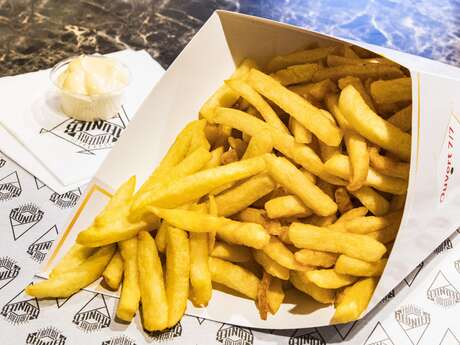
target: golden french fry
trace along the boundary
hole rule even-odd
[[[256,303],[257,307],[259,310],[260,317],[263,321],[267,319],[267,315],[269,311],[268,292],[271,280],[271,276],[267,273],[263,271],[263,276],[259,284],[257,294],[257,299]]]
[[[396,161],[389,157],[380,155],[378,147],[369,147],[369,157],[371,166],[378,171],[385,175],[405,179],[407,180],[409,177],[409,171],[410,167],[409,163],[401,162]]]
[[[228,86],[224,84],[204,103],[200,110],[200,116],[207,118],[212,117],[215,109],[216,108],[221,106],[226,107],[231,107],[239,99],[239,95],[235,92]],[[235,71],[229,79],[241,79],[245,78],[250,69],[256,67],[256,62],[250,59],[245,59]]]
[[[330,304],[334,302],[335,296],[335,290],[331,289],[326,289],[319,287],[308,279],[307,274],[309,272],[300,272],[292,271],[290,277],[290,281],[295,288],[310,296],[318,302],[326,304]]]
[[[406,132],[410,130],[412,126],[412,105],[410,105],[406,107],[397,112],[387,119],[388,122],[399,128],[403,131]]]
[[[346,65],[364,65],[370,62],[367,62],[369,61],[359,58],[350,48],[349,50],[349,54],[355,54],[355,57],[340,56],[338,55],[331,54],[327,56],[327,60],[326,61],[328,66],[330,67]]]
[[[261,250],[254,250],[253,255],[256,262],[261,266],[262,266],[265,271],[273,276],[278,278],[282,280],[288,280],[290,273],[289,269],[281,265],[271,258]]]
[[[359,55],[356,54],[350,46],[343,46],[343,56],[347,58],[358,59],[360,58]]]
[[[225,83],[242,97],[252,104],[261,115],[266,122],[276,128],[288,134],[288,130],[276,113],[271,107],[263,98],[260,94],[244,81],[240,80],[230,80]]]
[[[259,224],[265,227],[267,226],[268,222],[268,221],[265,217],[265,211],[263,210],[250,207],[248,207],[240,212],[237,216],[238,221],[253,223]]]
[[[395,211],[399,210],[403,210],[404,208],[405,203],[406,199],[406,194],[402,195],[393,195],[393,196],[390,203],[390,210]]]
[[[338,81],[338,82],[340,89],[344,89],[346,86],[351,84],[360,94],[368,106],[375,112],[376,110],[375,106],[371,97],[366,90],[361,80],[361,79],[355,77],[349,76],[348,77],[342,78]]]
[[[49,275],[50,278],[54,278],[66,272],[73,270],[78,267],[87,260],[90,256],[94,254],[97,249],[96,248],[86,247],[79,244],[75,242],[66,254],[52,270]]]
[[[281,233],[278,235],[281,241],[286,244],[291,245],[293,244],[291,240],[289,238],[289,227],[285,226],[281,228]]]
[[[204,170],[214,168],[220,166],[221,162],[221,157],[224,151],[224,147],[222,146],[220,146],[209,153],[211,153],[211,157],[208,161],[204,166],[203,168]]]
[[[377,192],[369,187],[365,186],[360,189],[350,193],[353,195],[372,213],[377,216],[385,215],[388,211],[390,206],[389,202],[382,196]]]
[[[241,223],[227,218],[214,216],[194,211],[175,209],[164,209],[153,207],[148,208],[159,217],[163,219],[170,225],[192,232],[205,232],[216,231],[219,237],[227,242],[244,245],[258,249],[266,245],[269,241],[270,237],[265,229],[261,225],[253,223]]]
[[[93,282],[101,276],[105,268],[110,261],[115,251],[116,247],[115,245],[109,245],[98,249],[82,263],[73,269],[55,276],[47,280],[41,281],[37,283],[29,285],[25,290],[28,295],[40,298],[64,298],[72,295]]]
[[[231,148],[232,148],[236,151],[239,158],[242,158],[247,148],[247,143],[242,140],[242,139],[231,137],[229,137],[228,141]]]
[[[286,159],[281,157],[277,157],[273,155],[267,155],[265,158],[268,171],[271,177],[292,193],[296,195],[303,201],[305,205],[318,215],[325,216],[331,215],[337,211],[337,206],[334,201],[315,185],[298,169],[290,162]],[[302,188],[298,188],[298,186],[303,186]]]
[[[351,191],[357,190],[362,187],[366,180],[368,175],[369,165],[369,154],[366,140],[359,134],[354,131],[348,130],[344,134],[344,139],[347,150],[349,154],[350,168],[350,182],[347,187]]]
[[[289,238],[296,247],[343,254],[360,259],[373,262],[378,260],[382,257],[386,250],[385,246],[381,243],[373,239],[367,235],[336,231],[323,227],[318,227],[307,224],[294,223],[289,226]]]
[[[383,229],[368,233],[365,235],[380,242],[384,244],[394,241],[397,235],[400,225],[398,221],[397,223],[395,223],[391,224]],[[364,261],[368,261],[370,260],[366,260]]]
[[[334,253],[331,253],[313,250],[307,249],[301,249],[294,254],[296,260],[304,265],[316,266],[328,268],[333,266],[337,259],[338,255]]]
[[[400,214],[397,212],[381,217],[369,216],[358,217],[330,225],[328,228],[333,230],[364,234],[383,229],[393,223],[398,222],[400,218]]]
[[[274,316],[279,309],[284,299],[285,295],[283,289],[282,282],[283,281],[275,277],[271,277],[271,279],[267,294],[268,302],[270,311]]]
[[[378,276],[382,275],[382,274],[387,262],[387,258],[380,259],[379,261],[371,263],[344,255],[340,255],[335,265],[334,269],[337,273],[349,275],[354,276],[358,276],[369,277]]]
[[[318,270],[313,270],[306,272],[307,277],[309,281],[322,288],[329,289],[335,289],[350,285],[354,283],[358,278],[347,274],[342,274],[338,273],[332,269],[320,269]]]
[[[315,82],[326,79],[337,80],[344,77],[348,76],[352,76],[357,77],[363,79],[369,78],[378,79],[391,79],[401,77],[404,75],[402,71],[398,67],[380,64],[368,64],[366,65],[344,65],[320,69],[313,76],[311,81]]]
[[[213,257],[209,257],[209,266],[211,273],[212,281],[223,285],[238,292],[256,301],[259,283],[259,279],[253,273],[246,269],[226,261]]]
[[[329,111],[334,117],[340,128],[344,131],[345,131],[351,128],[351,127],[348,121],[340,109],[338,104],[339,98],[339,96],[335,94],[331,93],[330,93],[325,96],[325,103]]]
[[[293,65],[275,72],[270,75],[273,79],[277,80],[281,85],[286,85],[297,84],[305,82],[309,82],[312,78],[315,72],[319,70],[320,66],[318,64],[310,63],[306,63],[308,64]]]
[[[160,226],[156,234],[155,238],[156,246],[158,250],[161,254],[166,252],[166,248],[167,236],[168,226],[167,222],[163,221],[162,221]]]
[[[309,270],[311,267],[303,265],[296,260],[294,255],[277,237],[271,236],[270,240],[268,244],[264,246],[262,250],[266,255],[279,264],[291,270],[302,271]]]
[[[335,223],[338,224],[358,217],[362,217],[366,215],[368,213],[368,209],[365,207],[358,207],[349,210],[341,215],[337,220]]]
[[[244,262],[248,262],[252,259],[250,250],[246,247],[242,246],[234,245],[218,241],[220,242],[216,242],[211,254],[212,257],[220,258],[220,259],[236,263]]]
[[[214,195],[209,194],[209,200],[208,213],[213,216],[218,216],[218,208]],[[216,235],[217,235],[216,231],[210,231],[208,234],[208,252],[212,252],[214,248],[216,240]]]
[[[289,119],[289,128],[296,141],[299,143],[306,144],[310,143],[312,140],[312,135],[310,131],[308,130],[298,122],[295,118],[291,117]]]
[[[320,109],[316,107],[300,96],[286,88],[269,76],[253,68],[248,75],[248,83],[264,96],[272,101],[302,124],[306,128],[318,137],[322,141],[328,145],[333,146],[337,146],[341,143],[342,135],[341,130],[321,115]]]
[[[340,147],[329,146],[320,141],[318,141],[320,155],[323,161],[327,161],[328,160],[336,154],[340,154],[341,152]]]
[[[336,189],[334,194],[335,198],[335,202],[337,203],[339,212],[343,215],[343,214],[352,209],[353,209],[353,205],[351,201],[350,197],[346,189],[342,187],[340,187]]]
[[[207,139],[206,135],[205,130],[207,123],[206,119],[201,119],[201,121],[200,119],[195,127],[194,125],[191,135],[192,136],[189,149],[187,154],[189,155],[197,149],[200,148],[204,149],[209,152],[211,146]]]
[[[391,103],[403,101],[411,101],[412,97],[412,83],[410,77],[404,77],[400,78],[391,80],[378,80],[372,83],[370,88],[372,96],[376,103]]]
[[[136,236],[128,240],[120,241],[119,246],[120,251],[124,264],[124,275],[120,297],[117,309],[117,317],[122,320],[127,321],[131,321],[139,307],[140,299],[139,273],[138,266],[138,241]]]
[[[138,234],[138,257],[139,283],[141,296],[143,323],[145,330],[152,331],[162,330],[168,327],[168,304],[167,300],[162,266],[154,240],[148,232],[142,231]]]
[[[119,251],[117,251],[113,256],[108,264],[105,269],[102,275],[105,283],[110,289],[114,290],[118,290],[122,280],[123,274],[123,260]]]
[[[312,216],[308,218],[308,223],[312,224],[313,225],[323,227],[323,226],[327,226],[333,224],[336,220],[337,218],[335,214],[329,216],[323,217],[316,215],[312,215]]]
[[[189,234],[190,238],[190,280],[192,291],[192,301],[195,306],[206,306],[211,299],[212,291],[211,275],[209,270],[208,261],[208,234],[204,233],[194,233],[192,232]]]
[[[357,282],[351,286],[344,289],[338,302],[336,305],[335,313],[332,319],[332,323],[343,323],[356,320],[367,307],[368,304],[377,285],[377,280],[374,278],[366,278]]]
[[[186,231],[169,226],[167,234],[166,267],[166,293],[168,305],[168,327],[174,326],[182,317],[185,312],[189,290],[190,264],[190,255],[189,242]]]
[[[326,79],[321,81],[314,83],[294,85],[289,87],[290,90],[296,93],[304,98],[308,100],[312,97],[318,101],[322,101],[328,92],[332,92],[334,93],[338,91],[336,84],[329,79]]]
[[[271,59],[267,65],[267,70],[270,72],[276,71],[293,65],[303,64],[311,62],[315,62],[319,60],[323,59],[329,54],[333,52],[337,47],[333,46],[331,47],[326,47],[304,50],[294,52],[286,55],[282,55],[276,56]]]
[[[277,218],[297,216],[305,217],[311,215],[312,211],[296,196],[292,195],[288,195],[271,199],[265,203],[265,208],[268,217],[272,219]]]
[[[239,160],[237,152],[234,149],[230,148],[230,149],[222,154],[221,159],[221,163],[222,165],[226,165],[231,163],[236,162]]]
[[[343,114],[351,125],[357,132],[370,141],[395,154],[404,160],[408,161],[410,157],[411,143],[411,136],[379,116],[369,108],[357,90],[351,85],[348,86],[342,90],[339,100],[339,107]]]
[[[332,185],[332,184],[321,179],[318,179],[317,184],[318,187],[327,195],[332,199],[334,199],[335,195],[335,186]]]
[[[268,133],[262,133],[252,136],[250,140],[246,150],[242,158],[242,160],[255,157],[262,155],[266,153],[271,153],[273,149],[273,143],[271,135],[267,132]]]

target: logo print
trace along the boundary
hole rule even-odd
[[[85,332],[91,332],[96,331],[100,329],[108,327],[110,325],[111,319],[104,296],[101,294],[96,294],[75,314],[72,322]]]
[[[449,307],[456,304],[460,302],[460,294],[456,288],[449,282],[443,273],[439,271],[427,291],[427,298],[432,301],[436,304],[443,307]]]
[[[58,232],[56,225],[54,225],[48,230],[38,238],[28,247],[27,252],[31,257],[35,261],[41,263],[45,258],[55,239]]]
[[[288,344],[291,345],[326,345],[326,342],[316,329],[298,329],[300,330],[296,330],[289,340]]]
[[[0,158],[0,168],[4,167],[6,163],[6,160],[2,158]]]
[[[158,342],[169,341],[177,337],[180,337],[182,333],[182,327],[180,322],[178,322],[175,326],[170,328],[163,331],[146,332],[150,335],[149,336],[156,340]]]
[[[348,336],[358,321],[353,321],[355,322],[351,322],[344,324],[335,325],[333,326],[343,341],[344,340],[348,337]]]
[[[44,212],[40,210],[37,206],[31,203],[29,203],[13,209],[12,209],[9,216],[12,231],[14,240],[17,240],[33,227],[43,218]]]
[[[460,341],[452,332],[449,328],[448,328],[444,334],[440,343],[438,344],[441,345],[460,345]]]
[[[392,290],[381,300],[381,304],[384,304],[388,302],[393,298],[395,297],[395,291],[394,289]]]
[[[379,321],[376,325],[366,340],[364,344],[365,345],[394,345],[393,341],[391,339]]]
[[[66,337],[62,335],[60,331],[53,327],[46,327],[35,332],[28,334],[26,341],[26,345],[65,345]]]
[[[35,177],[34,176],[34,180],[36,185],[37,190],[39,190],[47,186],[45,185],[47,184],[45,184]]]
[[[430,323],[431,319],[429,314],[423,311],[420,307],[413,305],[406,305],[395,311],[395,318],[412,343],[412,344],[417,345],[424,334]]]
[[[454,152],[454,142],[455,144],[454,137],[455,131],[452,125],[449,125],[448,129],[447,138],[447,149],[446,164],[443,173],[442,185],[439,199],[440,203],[444,202],[447,196],[448,189],[449,185],[449,181],[451,176],[454,172],[454,164],[453,160]]]
[[[0,201],[3,201],[10,200],[21,195],[22,189],[18,176],[17,172],[15,171],[0,179]]]
[[[448,238],[439,245],[434,251],[434,253],[439,254],[446,250],[452,249],[453,247],[451,240]]]
[[[20,267],[18,266],[14,260],[8,257],[0,257],[0,290],[8,284],[17,277],[20,271]]]
[[[67,192],[63,194],[59,194],[55,192],[51,195],[50,200],[53,203],[61,209],[74,207],[77,203],[80,196],[81,196],[81,192],[79,188]]]
[[[424,266],[424,262],[421,262],[420,264],[416,266],[416,267],[404,280],[409,287],[411,286],[418,275],[420,271],[423,267]]]
[[[216,340],[221,343],[225,345],[252,345],[254,341],[253,333],[248,329],[243,328],[232,325],[223,324],[218,331],[216,335]]]
[[[80,149],[77,153],[88,154],[95,155],[94,151],[100,150],[109,149],[118,141],[129,120],[124,108],[122,106],[122,111],[113,118],[108,120],[99,120],[87,122],[72,119],[68,119],[49,129],[42,128],[39,134],[51,134],[69,143],[74,145]]]
[[[107,340],[102,342],[101,345],[136,345],[136,343],[131,339],[124,335],[121,335],[121,336],[110,338],[112,339]]]
[[[32,298],[24,293],[24,289],[15,296],[15,297],[5,304],[1,310],[0,314],[9,322],[16,325],[25,323],[31,320],[37,319],[39,315],[40,310],[37,298]]]

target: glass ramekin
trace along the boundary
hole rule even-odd
[[[50,71],[50,80],[59,92],[61,110],[68,116],[78,120],[87,121],[91,121],[99,119],[107,120],[115,116],[121,109],[124,93],[131,80],[131,73],[126,65],[118,61],[117,62],[127,75],[127,82],[123,87],[106,93],[90,96],[83,94],[66,91],[59,85],[58,78],[67,68],[71,61],[80,56],[72,56],[56,64]],[[91,55],[91,57],[102,59],[114,59],[99,55]]]

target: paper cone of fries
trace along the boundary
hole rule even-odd
[[[227,12],[215,12],[174,62],[147,98],[121,139],[109,154],[82,198],[79,207],[54,245],[53,251],[39,276],[46,277],[50,270],[69,249],[80,231],[89,227],[112,193],[133,174],[137,176],[138,186],[150,175],[184,126],[196,118],[202,105],[245,58],[250,57],[263,67],[271,57],[286,54],[312,46],[323,47],[337,45],[352,44],[378,54],[401,65],[411,72],[412,108],[410,174],[407,197],[399,231],[386,267],[365,313],[371,309],[447,237],[459,226],[460,192],[456,162],[458,153],[457,142],[460,138],[460,70],[443,64],[391,50],[344,40],[303,29],[263,19]],[[334,305],[319,303],[299,293],[287,296],[277,313],[261,321],[253,300],[214,289],[212,298],[206,308],[196,308],[189,302],[186,313],[227,323],[250,327],[280,329],[324,326],[330,324],[334,311]],[[113,295],[119,294],[105,290],[96,283],[87,288]],[[236,284],[250,284],[242,280]]]

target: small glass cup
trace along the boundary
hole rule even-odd
[[[127,83],[118,89],[101,94],[91,96],[83,94],[71,92],[62,88],[58,80],[59,76],[65,71],[72,60],[79,56],[72,56],[56,64],[50,71],[50,79],[59,92],[61,109],[63,113],[72,118],[83,121],[91,121],[99,119],[107,120],[115,116],[121,109],[124,93],[131,80],[131,75],[129,70],[126,65],[118,61],[117,62],[125,72],[127,77]],[[110,58],[100,55],[91,55],[92,58],[105,59]]]

